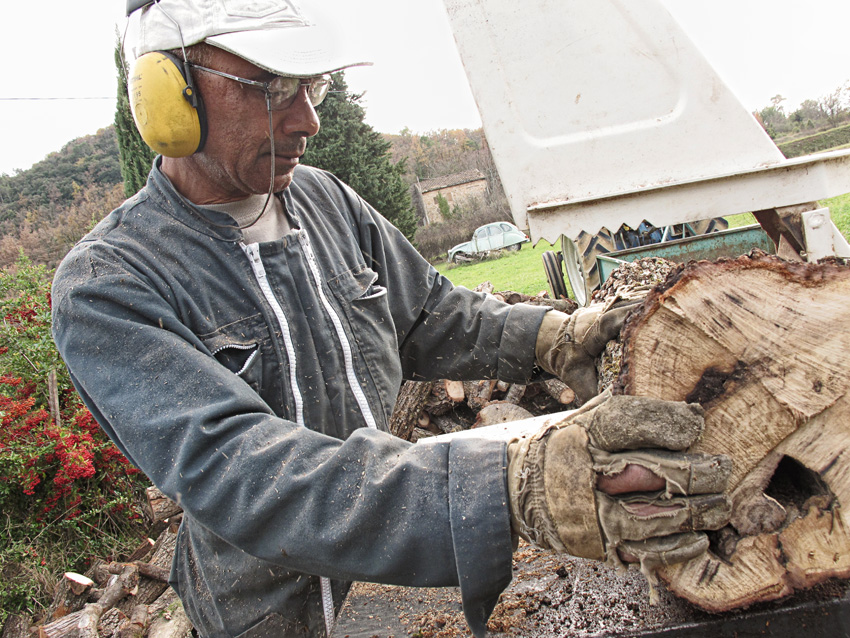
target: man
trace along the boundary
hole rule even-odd
[[[187,154],[168,156],[175,140],[147,140],[166,151],[155,163],[146,187],[100,223],[61,263],[54,285],[54,335],[79,392],[99,423],[131,461],[184,508],[171,581],[201,636],[319,636],[329,632],[351,580],[415,586],[460,586],[468,624],[479,637],[500,593],[510,580],[512,544],[518,534],[546,547],[594,558],[640,560],[647,572],[660,562],[685,560],[706,550],[705,536],[690,530],[717,528],[729,517],[723,491],[728,470],[722,459],[692,459],[670,453],[658,464],[616,452],[636,447],[685,449],[700,430],[700,410],[689,406],[597,398],[564,424],[515,441],[457,438],[412,445],[387,434],[387,424],[402,378],[495,378],[526,383],[538,366],[565,379],[586,400],[596,391],[592,357],[619,330],[625,311],[567,316],[524,305],[510,306],[450,285],[372,208],[332,175],[298,164],[308,138],[319,130],[315,106],[324,94],[322,75],[362,61],[333,51],[338,41],[283,0],[162,0],[137,9],[136,55],[167,51],[151,60],[155,79],[176,69],[188,75],[183,95],[196,98],[205,133]],[[145,134],[160,98],[136,105],[136,119]],[[609,494],[662,489],[638,504],[623,505]],[[139,71],[131,92],[145,93],[146,72]],[[688,432],[679,443],[668,443],[672,430]]]

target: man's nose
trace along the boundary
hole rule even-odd
[[[293,102],[289,107],[279,112],[279,124],[282,128],[282,132],[287,135],[299,135],[310,137],[316,134],[320,127],[318,115],[307,94],[307,86],[301,85]]]

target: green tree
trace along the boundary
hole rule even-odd
[[[321,125],[319,133],[309,141],[303,160],[306,164],[330,171],[348,184],[412,241],[417,227],[408,188],[402,178],[405,172],[405,160],[393,163],[390,153],[390,143],[386,141],[364,121],[365,112],[359,101],[361,96],[350,94],[342,72],[334,74],[330,92],[324,103],[318,108]]]
[[[452,215],[452,212],[449,204],[446,198],[440,193],[438,193],[436,198],[442,219],[446,221],[450,219]]]
[[[121,48],[121,42],[119,38],[114,51],[115,64],[118,71],[118,78],[117,101],[115,119],[115,131],[117,138],[120,156],[121,174],[123,178],[125,196],[130,197],[141,189],[145,184],[156,153],[144,142],[135,125],[129,103],[127,84],[128,70]]]
[[[771,138],[775,138],[779,134],[787,128],[787,117],[782,106],[776,102],[776,96],[771,100],[775,103],[771,106],[763,108],[759,113],[764,127]]]

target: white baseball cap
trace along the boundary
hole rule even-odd
[[[304,77],[321,75],[353,66],[369,65],[368,56],[362,52],[343,29],[337,27],[332,17],[320,9],[321,0],[312,0],[306,13],[292,0],[152,0],[146,4],[137,0],[129,0],[130,24],[128,43],[136,58],[148,52],[178,49],[204,41],[234,54],[266,70],[280,75]]]

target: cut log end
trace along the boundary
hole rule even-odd
[[[674,269],[666,283],[651,292],[640,310],[631,316],[623,333],[623,361],[615,392],[700,403],[706,411],[706,431],[691,451],[728,454],[734,467],[730,488],[733,505],[732,525],[712,537],[712,551],[702,559],[663,570],[662,576],[673,592],[710,611],[722,611],[784,596],[828,579],[850,577],[850,438],[847,425],[850,421],[850,316],[845,307],[850,294],[850,269],[838,263],[809,264],[791,263],[756,252],[740,259],[690,263]]]

